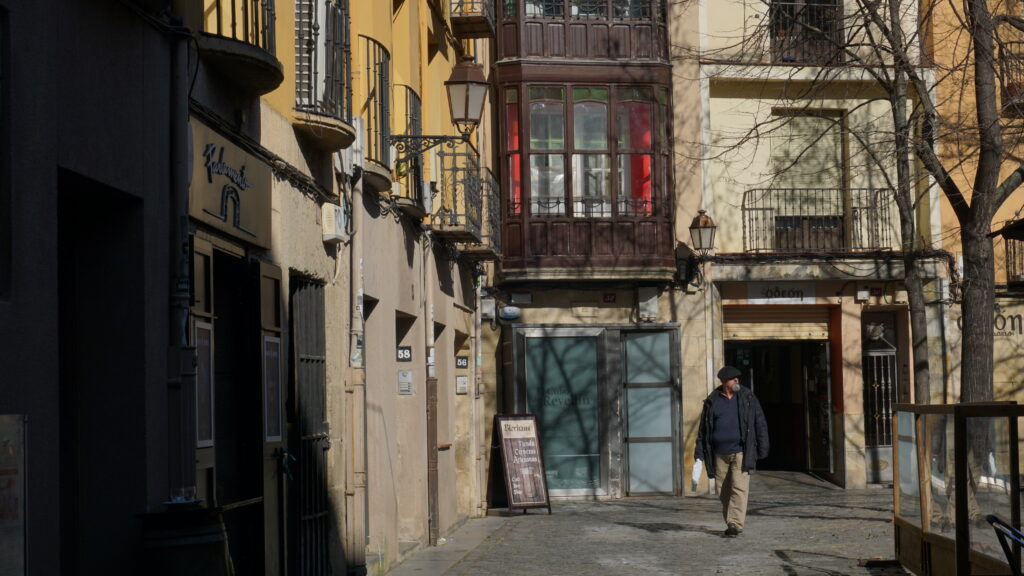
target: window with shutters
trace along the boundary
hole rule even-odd
[[[351,122],[351,72],[349,22],[349,0],[295,0],[296,108],[302,111],[325,115],[347,122]]]

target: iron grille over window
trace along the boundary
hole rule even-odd
[[[366,122],[366,158],[385,167],[390,167],[390,147],[387,139],[391,134],[390,111],[391,96],[390,91],[390,54],[379,42],[367,37],[364,37],[365,73],[369,103]]]
[[[778,62],[829,64],[837,64],[842,62],[842,54],[841,7],[832,0],[792,1],[781,1],[773,0],[770,5],[771,37],[771,48],[773,61]]]
[[[351,122],[351,48],[349,26],[349,0],[296,0],[296,107],[302,111],[325,115],[347,122]]]

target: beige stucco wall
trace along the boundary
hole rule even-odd
[[[702,40],[701,55],[705,58],[736,62],[769,62],[771,45],[769,3],[759,0],[726,0],[728,1],[703,4],[707,23]],[[856,2],[848,0],[842,3],[842,12],[839,16],[838,26],[844,27],[849,48],[860,62],[891,61],[891,57],[872,47],[884,36],[872,26],[870,30],[864,25],[863,8]],[[917,16],[916,3],[906,2],[900,4],[904,29],[909,36],[917,31]],[[882,9],[880,16],[887,19],[887,13]],[[910,55],[916,59],[917,52],[916,47]]]
[[[712,86],[710,102],[710,157],[706,164],[709,171],[715,209],[713,216],[719,228],[715,250],[720,253],[743,252],[742,194],[748,189],[771,188],[775,174],[772,164],[772,150],[779,142],[772,142],[772,131],[780,125],[770,122],[773,108],[847,111],[847,126],[862,139],[847,136],[845,144],[848,151],[847,178],[849,188],[866,188],[889,187],[879,170],[873,167],[866,151],[869,147],[875,152],[886,149],[885,143],[891,133],[891,121],[888,108],[884,103],[866,103],[867,92],[854,87],[832,97],[807,101],[787,98],[786,91],[799,88],[780,84],[756,88],[746,83],[725,83]],[[898,220],[892,211],[891,238],[898,240]],[[840,188],[843,182],[821,183],[822,188]]]

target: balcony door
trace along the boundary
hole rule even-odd
[[[845,245],[844,208],[845,203],[842,191],[845,187],[842,118],[839,112],[823,111],[811,113],[804,111],[781,111],[776,113],[775,120],[780,126],[772,133],[771,144],[773,187],[777,194],[783,194],[787,201],[773,212],[774,251],[839,250]]]

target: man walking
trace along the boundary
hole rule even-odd
[[[731,366],[725,366],[717,373],[721,384],[706,399],[703,406],[695,449],[695,459],[705,462],[708,477],[715,479],[716,488],[723,506],[723,516],[727,526],[725,536],[734,537],[743,531],[747,506],[750,472],[756,468],[756,461],[767,457],[770,449],[766,422],[760,403],[750,390],[740,385],[740,370]]]

